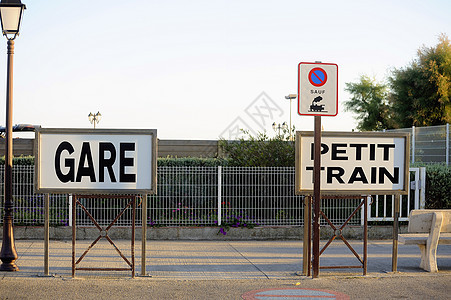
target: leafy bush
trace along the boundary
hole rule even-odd
[[[34,156],[21,156],[19,157],[13,157],[13,165],[34,165]],[[4,165],[5,163],[5,156],[1,156],[3,157],[0,157],[0,165]]]
[[[445,209],[451,208],[451,168],[443,164],[436,164],[432,165],[426,165],[426,208]]]
[[[230,166],[251,167],[295,167],[295,146],[294,141],[290,141],[289,132],[288,130],[284,130],[282,134],[277,135],[273,138],[269,138],[265,133],[260,133],[255,137],[250,135],[248,131],[243,131],[247,136],[247,138],[242,138],[237,141],[229,141],[222,139],[219,141],[219,145],[223,150],[230,160]]]
[[[183,166],[198,167],[206,167],[227,166],[229,162],[229,159],[213,158],[197,158],[193,157],[183,158],[178,158],[169,157],[165,158],[158,158],[157,163],[158,166],[179,166],[179,167]]]
[[[157,161],[158,166],[192,166],[198,167],[207,166],[211,167],[220,166],[226,166],[230,163],[228,159],[220,158],[197,158],[193,157],[185,158],[178,158],[168,157],[166,158],[158,158]],[[18,157],[13,157],[13,165],[34,165],[34,156],[22,156]],[[0,164],[4,166],[5,160],[4,156],[0,158]]]

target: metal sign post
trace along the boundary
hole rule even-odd
[[[399,225],[400,205],[400,200],[401,196],[400,194],[396,194],[397,195],[394,195],[395,199],[394,204],[394,211],[393,232],[393,237],[392,258],[392,272],[397,272],[398,249],[398,237]]]
[[[141,267],[141,276],[147,276],[146,271],[146,250],[147,230],[147,204],[148,196],[146,193],[143,200],[142,201],[142,236]]]
[[[319,274],[319,254],[320,232],[320,221],[319,216],[320,212],[321,192],[321,116],[315,116],[314,133],[314,199],[314,206],[313,229],[313,278],[318,278]]]
[[[315,63],[301,62],[298,66],[298,113],[301,115],[310,115],[315,116],[314,125],[314,158],[313,177],[314,186],[313,199],[314,203],[313,232],[313,278],[318,278],[319,274],[319,254],[320,225],[319,221],[321,194],[321,116],[336,116],[338,112],[338,67],[336,64],[316,62]]]
[[[44,231],[44,276],[49,276],[49,208],[50,196],[47,192],[44,196],[45,198],[45,212]]]

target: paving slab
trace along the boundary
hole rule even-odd
[[[302,241],[148,241],[146,255],[146,272],[154,280],[213,280],[288,279],[295,280],[303,278],[295,274],[302,270]],[[433,275],[451,275],[451,245],[439,245],[437,252],[438,273],[428,273],[419,268],[420,256],[418,247],[414,245],[399,245],[398,275],[428,276]],[[36,240],[17,240],[16,247],[19,258],[16,262],[21,271],[16,272],[0,272],[0,279],[10,277],[27,278],[44,276],[44,242]],[[79,267],[123,268],[128,266],[109,242],[102,239],[92,248],[80,263]],[[368,242],[368,276],[382,276],[391,273],[392,240],[377,240]],[[49,258],[50,274],[55,277],[71,278],[72,241],[51,241]],[[320,257],[320,266],[358,265],[358,260],[342,241],[334,241],[331,245]],[[131,278],[131,271],[86,271],[76,270],[76,278]],[[329,269],[320,271],[320,276],[362,276],[362,269]],[[116,240],[115,243],[126,258],[131,262],[131,248],[129,240]],[[141,275],[141,242],[135,244],[136,276]],[[76,258],[78,259],[90,245],[92,241],[79,240],[76,244]],[[351,245],[359,254],[363,254],[362,241],[350,241]]]

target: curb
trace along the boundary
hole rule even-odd
[[[247,228],[230,228],[226,235],[219,233],[219,227],[147,227],[147,239],[150,240],[303,240],[303,226],[298,227],[290,226],[284,226],[282,227],[256,227],[251,229]],[[14,226],[14,237],[18,240],[38,240],[44,238],[44,226]],[[381,239],[391,239],[393,235],[393,226],[368,226],[368,239],[380,240]],[[72,240],[72,227],[64,227],[50,227],[49,235],[52,240]],[[94,227],[78,227],[76,231],[76,236],[78,240],[94,239],[99,236],[99,230]],[[109,230],[108,235],[113,239],[130,239],[132,234],[131,227],[114,227]],[[363,227],[359,226],[347,226],[343,231],[343,236],[347,239],[351,239],[358,240],[363,238]],[[321,239],[328,239],[334,234],[330,227],[321,227],[320,235]],[[141,240],[141,227],[136,227],[135,234],[135,240]],[[407,226],[404,225],[399,228],[400,233],[407,232]],[[0,230],[1,237],[3,230]]]

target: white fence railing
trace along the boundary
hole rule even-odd
[[[413,209],[425,208],[425,194],[426,172],[426,168],[422,167],[423,168],[410,168],[410,187],[408,195],[402,195],[400,203],[400,214],[399,221],[408,221],[410,211]],[[394,209],[394,196],[380,195],[378,196],[373,196],[373,203],[368,203],[370,206],[368,210],[369,215],[368,217],[368,221],[393,221]]]
[[[395,129],[387,130],[387,132],[405,132],[410,133],[411,138],[410,153],[410,159],[411,163],[444,163],[448,166],[450,164],[451,154],[450,150],[451,146],[450,131],[449,124],[444,125],[423,127],[417,127],[413,126],[410,128]]]
[[[290,167],[282,168],[207,167],[158,167],[157,195],[148,196],[148,217],[147,224],[151,226],[204,226],[225,225],[239,222],[243,224],[266,226],[303,226],[303,197],[294,194],[295,169]],[[44,199],[42,195],[33,192],[34,166],[15,165],[13,169],[14,224],[19,225],[42,225],[44,221]],[[81,198],[79,199],[101,225],[108,225],[125,205],[121,199]],[[401,201],[401,220],[406,220],[411,209],[421,207],[424,202],[425,171],[414,167],[411,171],[411,193]],[[321,206],[332,222],[339,224],[345,221],[358,204],[357,199],[323,199]],[[68,226],[70,218],[70,196],[53,194],[50,197],[50,221],[53,226]],[[371,204],[369,221],[393,221],[393,197],[373,197],[375,203]],[[91,222],[78,206],[76,213],[78,226],[92,226]],[[131,226],[130,217],[126,213],[118,221],[118,226]],[[351,220],[350,224],[357,225],[361,224],[362,212],[360,212]],[[137,210],[137,225],[141,225],[141,205]],[[4,179],[3,166],[0,166],[0,178],[2,183]],[[0,196],[3,204],[3,183],[0,184]]]

